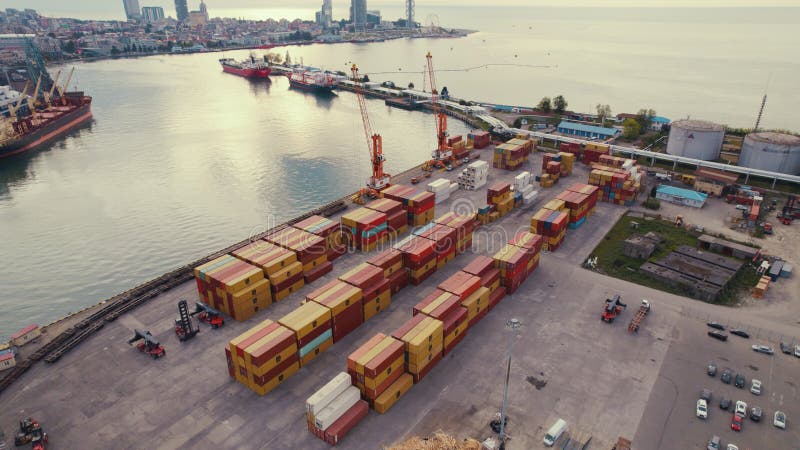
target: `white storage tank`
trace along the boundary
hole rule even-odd
[[[674,121],[671,125],[666,151],[668,154],[709,161],[717,159],[720,154],[725,132],[724,126],[711,122],[699,120],[685,120]]]
[[[800,174],[800,137],[792,135],[774,132],[755,132],[745,136],[739,160],[740,166],[795,175]]]

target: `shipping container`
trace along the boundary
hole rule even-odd
[[[383,414],[389,410],[413,385],[413,377],[409,374],[404,374],[399,377],[397,381],[391,385],[388,389],[375,400],[374,404],[374,408],[378,413]]]

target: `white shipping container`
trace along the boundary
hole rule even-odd
[[[449,184],[450,184],[449,180],[445,179],[439,179],[432,182],[428,183],[427,190],[434,193],[449,189]]]
[[[534,203],[538,198],[538,191],[531,191],[529,192],[523,196],[523,203],[524,205],[528,205]]]
[[[315,417],[315,426],[320,429],[325,430],[360,400],[360,392],[358,388],[354,386],[350,386],[346,390],[331,401],[329,405],[322,409]]]
[[[321,410],[331,403],[331,401],[351,386],[352,381],[350,375],[345,372],[339,372],[334,378],[308,398],[306,402],[306,407],[307,411],[316,416]]]
[[[450,194],[451,194],[457,191],[459,187],[458,183],[451,183],[450,186],[449,190]]]
[[[435,204],[438,204],[448,199],[449,199],[449,188],[448,190],[443,192],[435,193]]]
[[[532,191],[533,190],[533,186],[529,184],[528,184],[518,191],[519,193],[524,195]]]

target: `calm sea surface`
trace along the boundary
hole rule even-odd
[[[273,78],[272,83],[252,82],[220,72],[217,53],[96,62],[76,66],[77,86],[93,96],[94,123],[43,151],[0,162],[0,252],[6,265],[0,271],[0,339],[31,322],[45,323],[101,300],[166,271],[359,188],[370,172],[356,99],[350,92],[327,98],[290,90],[284,78]],[[419,20],[481,30],[465,39],[401,40],[370,44],[347,44],[289,47],[292,60],[343,71],[354,61],[373,79],[421,86],[425,52],[433,52],[439,86],[447,86],[454,96],[506,104],[533,105],[543,96],[565,95],[572,110],[592,110],[597,103],[609,103],[614,113],[633,112],[645,106],[673,119],[689,115],[735,126],[752,126],[764,91],[769,95],[762,126],[800,130],[796,109],[800,101],[800,53],[800,9],[716,9],[424,8],[418,4]],[[425,159],[435,144],[432,116],[386,108],[381,101],[368,100],[374,128],[382,134],[390,173],[403,170]],[[218,15],[267,18],[269,10],[220,11]],[[281,10],[284,16],[308,16],[309,10]],[[455,134],[468,131],[462,124],[452,123]],[[400,9],[383,11],[388,18],[400,15]],[[224,54],[243,59],[246,50]]]

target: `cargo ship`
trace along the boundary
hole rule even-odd
[[[336,84],[335,78],[329,74],[319,71],[311,71],[303,69],[297,69],[292,72],[287,74],[291,87],[313,92],[328,93],[332,92]]]
[[[223,58],[219,60],[224,72],[233,74],[248,78],[266,78],[271,74],[271,69],[265,57],[263,61],[258,61],[252,53],[248,59],[241,61],[236,61],[231,58]]]
[[[32,113],[24,117],[14,116],[4,119],[0,127],[0,158],[6,157],[35,149],[64,135],[92,118],[91,106],[92,97],[86,95],[82,92],[68,92],[53,100],[52,104],[42,109],[32,108]]]

